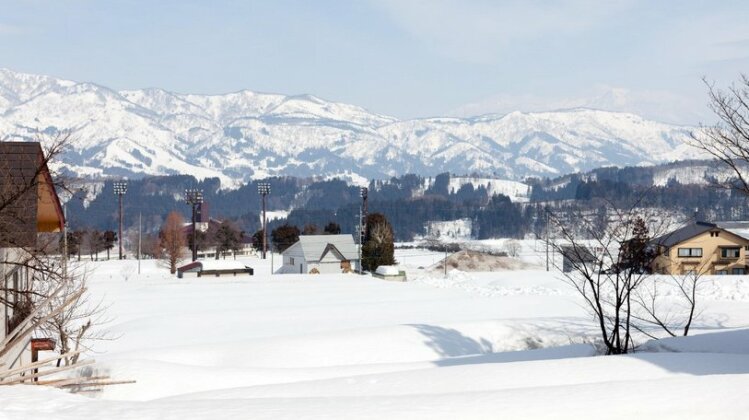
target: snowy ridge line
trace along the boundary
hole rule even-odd
[[[354,105],[332,102],[308,95],[290,96],[243,91],[224,95],[202,95],[180,94],[158,89],[118,91],[91,83],[78,83],[0,69],[0,128],[5,140],[30,140],[43,133],[73,130],[76,140],[62,167],[82,177],[190,174],[199,178],[218,177],[227,188],[252,179],[289,174],[301,177],[342,175],[356,183],[410,173],[428,176],[444,172],[493,174],[498,177],[517,180],[530,176],[556,176],[607,166],[651,164],[694,157],[697,152],[684,144],[691,129],[647,120],[633,114],[585,109],[530,113],[517,112],[473,118],[428,118],[403,121],[371,112]],[[492,182],[489,188],[521,198],[526,193],[520,185]]]

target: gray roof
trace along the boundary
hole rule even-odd
[[[708,231],[716,229],[720,229],[716,224],[698,221],[687,225],[674,231],[657,238],[652,239],[652,243],[666,247],[670,247],[682,242],[693,237]]]
[[[329,244],[333,246],[348,260],[358,260],[358,250],[351,234],[340,234],[338,235],[301,235],[298,242],[284,252],[284,254],[292,248],[301,247],[302,253],[306,261],[319,261],[326,248]]]

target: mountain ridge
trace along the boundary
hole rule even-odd
[[[279,175],[310,176],[339,176],[351,178],[384,178],[410,172],[429,176],[440,172],[493,174],[514,180],[530,176],[554,176],[606,166],[652,164],[697,156],[684,143],[692,128],[647,120],[634,114],[587,109],[525,113],[490,114],[467,118],[439,117],[403,120],[369,111],[360,106],[328,101],[313,95],[285,95],[244,90],[220,95],[182,94],[159,88],[116,90],[94,83],[73,81],[0,69],[0,140],[29,140],[41,134],[72,130],[77,141],[63,158],[63,169],[83,177],[133,177],[187,173],[201,178],[218,177],[227,188],[255,178]]]

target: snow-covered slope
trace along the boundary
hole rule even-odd
[[[582,109],[540,113],[514,113],[466,119],[437,118],[402,121],[352,105],[330,102],[310,95],[288,96],[244,91],[223,95],[178,94],[160,89],[117,91],[93,84],[0,70],[0,140],[34,139],[40,132],[53,133],[60,130],[73,130],[77,140],[64,165],[80,175],[126,175],[189,173],[199,177],[218,176],[226,185],[269,175],[322,176],[346,172],[369,178],[397,175],[410,172],[426,175],[447,171],[458,173],[485,173],[518,179],[531,175],[552,176],[608,165],[647,164],[693,156],[682,143],[690,129],[649,121],[631,114]]]

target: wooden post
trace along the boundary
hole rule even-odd
[[[31,352],[31,362],[34,363],[38,362],[38,355],[39,351],[52,351],[55,349],[56,343],[54,339],[48,338],[36,338],[30,340]],[[38,367],[34,367],[34,375],[38,374]],[[38,376],[34,376],[33,382],[38,382]]]

